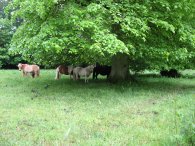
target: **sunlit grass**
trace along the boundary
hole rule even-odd
[[[39,78],[33,79],[29,77],[23,78],[18,70],[0,70],[0,145],[74,145],[176,145],[180,144],[185,145],[189,144],[185,140],[182,131],[185,126],[185,119],[190,115],[194,115],[195,91],[195,78],[193,78],[194,73],[192,70],[189,78],[182,78],[176,79],[145,76],[137,77],[137,82],[132,82],[115,85],[107,82],[103,76],[97,81],[89,80],[88,84],[84,83],[84,80],[78,81],[69,80],[69,76],[62,76],[62,80],[55,80],[55,70],[43,70]]]

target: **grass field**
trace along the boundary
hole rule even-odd
[[[78,81],[71,81],[68,76],[62,76],[61,80],[54,80],[55,70],[42,70],[40,77],[35,79],[22,77],[20,72],[16,70],[0,70],[0,146],[13,145],[19,146],[42,145],[50,146],[65,145],[123,145],[137,146],[140,145],[168,145],[172,146],[177,145],[193,145],[195,126],[195,72],[191,71],[185,71],[185,74],[190,72],[191,74],[179,79],[165,78],[161,78],[157,76],[151,76],[147,74],[137,77],[137,82],[120,84],[116,85],[106,82],[103,77],[96,81],[89,80],[88,84],[84,84],[84,80]]]

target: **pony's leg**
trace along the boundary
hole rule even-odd
[[[98,74],[96,70],[94,73],[93,71],[93,79],[97,79]]]
[[[40,73],[40,70],[37,70],[35,74],[36,77],[39,77]]]
[[[34,77],[38,77],[38,71],[34,71]]]
[[[93,79],[95,79],[95,73],[96,73],[94,69],[93,71]]]
[[[56,71],[56,75],[55,79],[57,80],[60,79],[59,67],[58,69],[57,67]]]
[[[23,70],[23,78],[25,76],[25,72]]]
[[[74,76],[74,80],[77,80],[77,76],[75,72]]]
[[[77,74],[73,73],[73,80],[76,80],[76,75]]]
[[[86,73],[85,75],[85,83],[87,83],[88,82]]]
[[[78,80],[78,73],[76,73],[76,80]]]
[[[24,76],[28,76],[28,73],[26,72],[24,72]]]
[[[37,76],[38,78],[40,74],[40,70],[37,70]]]
[[[37,75],[36,74],[35,72],[32,72],[32,76],[33,78]]]

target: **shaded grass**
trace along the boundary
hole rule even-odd
[[[130,82],[116,85],[108,83],[103,77],[95,81],[89,80],[88,84],[84,84],[84,80],[78,81],[71,81],[68,76],[63,76],[61,80],[54,80],[55,70],[45,70],[41,71],[41,77],[36,79],[28,78],[22,78],[19,72],[15,70],[0,70],[0,145],[91,145],[179,145],[177,144],[187,145],[185,138],[182,134],[182,130],[185,125],[182,121],[189,115],[194,115],[195,87],[195,78],[187,78],[173,79],[161,78],[157,76],[152,77],[144,76],[137,77],[138,82],[134,83]]]

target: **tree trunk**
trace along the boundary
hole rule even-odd
[[[128,79],[129,75],[129,62],[128,55],[120,53],[116,54],[114,57],[113,55],[112,62],[112,67],[111,72],[109,78],[110,81],[114,83],[122,81],[126,81],[124,80]]]

